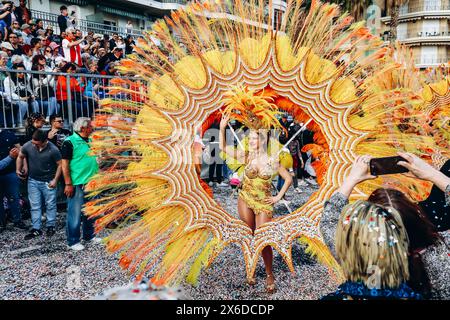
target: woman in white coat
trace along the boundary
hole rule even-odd
[[[18,72],[8,72],[8,76],[4,79],[4,87],[6,99],[12,104],[14,108],[18,107],[18,110],[15,111],[14,117],[16,126],[21,124],[28,112],[39,112],[39,106],[37,102],[34,97],[33,92],[30,85],[30,80],[24,73]],[[24,64],[18,64],[14,65],[12,69],[18,71],[25,70]],[[31,110],[27,110],[30,106]]]

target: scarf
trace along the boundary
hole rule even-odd
[[[82,66],[81,52],[81,48],[80,45],[75,45],[77,46],[71,46],[70,49],[70,61],[78,65],[78,66]],[[70,39],[66,38],[68,41],[72,41]]]

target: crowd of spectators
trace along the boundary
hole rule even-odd
[[[17,127],[22,125],[24,120],[30,113],[39,111],[47,117],[53,114],[60,113],[65,117],[67,113],[67,97],[69,89],[73,93],[71,98],[73,109],[77,116],[90,116],[98,101],[104,92],[101,81],[95,81],[87,77],[71,78],[68,83],[66,77],[62,75],[19,73],[23,70],[28,71],[55,72],[117,76],[116,63],[126,55],[132,53],[135,42],[132,35],[128,33],[132,28],[131,21],[127,25],[125,37],[115,32],[111,37],[107,34],[96,34],[91,31],[85,33],[77,27],[76,19],[69,14],[66,6],[61,6],[57,22],[60,31],[56,33],[52,25],[46,25],[43,20],[33,18],[25,0],[20,0],[20,4],[17,8],[12,1],[3,1],[0,10],[0,91],[1,100],[0,127]]]
[[[23,239],[30,240],[43,234],[42,218],[45,211],[46,237],[52,237],[55,233],[58,200],[63,199],[67,204],[66,226],[67,234],[67,243],[70,249],[77,251],[84,249],[81,238],[86,242],[99,242],[100,238],[96,237],[94,231],[94,220],[88,219],[82,212],[82,206],[86,200],[85,196],[84,187],[89,180],[98,170],[97,158],[90,154],[90,136],[93,130],[90,118],[80,117],[73,123],[73,133],[63,128],[63,120],[61,116],[56,114],[50,116],[51,127],[48,131],[43,129],[45,120],[41,113],[33,113],[27,120],[27,134],[20,139],[12,130],[0,130],[0,198],[2,202],[0,206],[0,233],[6,229],[7,219],[11,220],[16,228],[29,231]],[[29,208],[31,223],[31,229],[22,221],[28,217],[22,213],[25,207]]]

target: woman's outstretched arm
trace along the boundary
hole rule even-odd
[[[336,192],[325,203],[320,223],[320,230],[325,243],[332,253],[336,258],[335,247],[335,237],[338,220],[343,209],[349,202],[348,199],[356,185],[366,180],[376,178],[369,174],[369,168],[370,156],[361,156],[356,159],[353,165],[350,173],[344,180],[342,184]]]
[[[227,146],[226,143],[226,130],[230,118],[229,114],[228,116],[223,116],[220,122],[219,142],[219,146],[220,150],[229,156],[234,159],[236,159],[240,162],[244,163],[245,159],[245,154],[242,152],[231,146]]]

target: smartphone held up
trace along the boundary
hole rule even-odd
[[[399,156],[395,156],[393,157],[375,158],[371,159],[369,164],[370,170],[370,174],[374,176],[392,174],[405,173],[409,170],[402,166],[398,165],[398,162],[407,161],[403,157]]]

